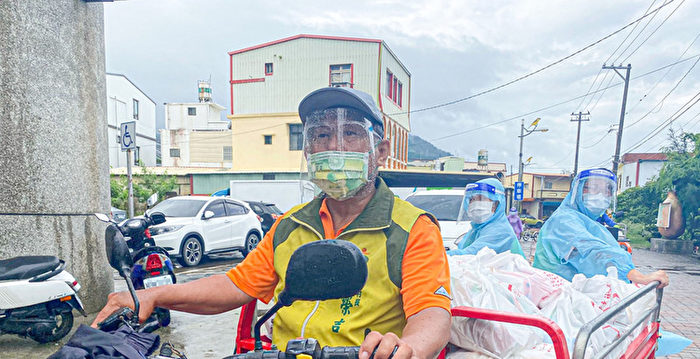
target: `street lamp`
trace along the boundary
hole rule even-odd
[[[527,128],[524,125],[524,119],[521,120],[521,132],[519,137],[520,139],[519,164],[518,182],[523,182],[523,169],[524,165],[522,160],[523,150],[523,138],[535,132],[547,132],[549,129],[537,129],[539,124],[540,118],[535,119]],[[519,201],[519,213],[522,209],[522,203],[523,202]]]

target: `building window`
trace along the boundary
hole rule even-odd
[[[397,95],[398,81],[396,77],[394,77],[393,81],[393,92],[392,97],[391,97],[394,102],[396,102]]]
[[[273,63],[265,63],[265,75],[268,76],[273,74]]]
[[[133,99],[133,119],[138,120],[139,118],[139,101],[135,99]]]
[[[303,150],[303,129],[302,124],[289,124],[289,149],[293,151],[296,150]]]
[[[550,181],[545,181],[544,184],[544,188],[547,189],[552,189],[553,187],[553,183]]]
[[[223,146],[223,161],[232,161],[232,146]]]
[[[271,145],[272,143],[272,135],[264,135],[264,144],[267,145]]]
[[[353,68],[352,64],[344,64],[340,65],[330,65],[330,71],[329,75],[330,81],[329,86],[334,87],[353,87],[352,80],[352,75]]]
[[[392,91],[393,79],[393,75],[388,69],[386,72],[386,96],[390,98],[392,97],[393,89]]]
[[[402,83],[400,82],[398,82],[398,94],[397,103],[399,107],[402,107]]]
[[[275,180],[275,174],[273,173],[263,173],[263,180]]]
[[[178,148],[172,148],[168,151],[170,152],[170,157],[175,158],[179,158],[180,156],[180,149]]]
[[[116,136],[116,143],[121,144],[121,137],[118,133]]]
[[[188,112],[188,116],[196,116],[196,107],[188,107],[187,110]]]

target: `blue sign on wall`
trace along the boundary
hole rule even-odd
[[[515,182],[514,187],[514,200],[520,201],[523,200],[524,186],[524,182]]]

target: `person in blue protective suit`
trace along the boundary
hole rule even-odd
[[[475,254],[484,247],[488,247],[499,253],[509,250],[514,253],[524,255],[522,248],[505,214],[505,208],[506,204],[503,185],[496,178],[487,178],[466,186],[462,207],[458,220],[470,220],[472,229],[462,236],[457,249],[448,251],[447,255],[454,255]]]
[[[600,223],[607,226],[611,227],[615,227],[618,223],[614,222],[609,213],[608,214],[609,210],[607,210],[603,212],[603,214],[596,220]]]
[[[570,192],[558,208],[544,224],[539,233],[533,266],[559,275],[568,280],[572,279],[575,274],[582,273],[588,278],[598,274],[606,275],[610,266],[616,267],[619,279],[641,284],[659,281],[661,288],[669,284],[668,275],[662,270],[645,275],[636,269],[629,253],[621,249],[609,231],[595,220],[613,204],[616,191],[616,176],[608,170],[600,168],[582,171],[573,180]]]

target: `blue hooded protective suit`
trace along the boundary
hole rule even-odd
[[[592,210],[584,205],[583,185],[596,176],[593,171],[605,171],[614,185],[615,179],[611,172],[603,169],[582,171],[573,180],[570,192],[558,208],[544,224],[539,233],[533,266],[556,274],[568,280],[572,279],[575,274],[582,273],[588,278],[598,274],[606,275],[608,266],[616,266],[619,279],[627,281],[627,273],[634,268],[630,254],[621,248],[610,232],[596,220],[605,209]]]
[[[454,255],[475,254],[484,247],[488,247],[499,253],[504,252],[509,250],[513,253],[519,254],[525,257],[523,251],[511,225],[506,217],[505,208],[505,198],[503,185],[496,178],[487,178],[477,182],[477,184],[484,183],[494,187],[497,192],[488,194],[489,199],[499,202],[495,211],[485,222],[479,224],[472,222],[472,229],[464,235],[458,245],[458,249],[448,251],[447,255]],[[462,207],[464,212],[468,208],[469,202],[469,197],[466,193]]]

